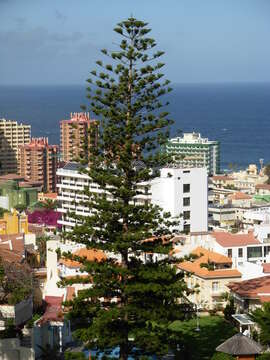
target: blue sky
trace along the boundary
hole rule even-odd
[[[116,23],[132,14],[136,17],[148,22],[153,30],[151,34],[157,41],[160,49],[165,50],[166,76],[175,83],[233,82],[270,81],[270,0],[66,0],[0,0],[0,84],[83,84],[99,55],[99,49],[104,48],[114,49],[118,36],[112,30]]]

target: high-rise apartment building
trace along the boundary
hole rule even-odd
[[[175,159],[179,166],[186,167],[203,167],[207,168],[208,175],[215,175],[220,173],[220,145],[218,141],[211,141],[207,138],[202,138],[200,133],[184,133],[182,137],[178,137],[170,139],[165,146],[166,152],[175,155]]]
[[[208,180],[206,168],[195,168],[185,169],[171,167],[161,169],[160,176],[148,182],[144,182],[137,185],[141,193],[137,195],[134,199],[137,204],[151,203],[158,206],[165,212],[169,212],[174,220],[178,222],[177,230],[194,233],[203,233],[208,231]],[[71,231],[76,224],[76,220],[68,213],[75,212],[77,215],[88,216],[92,211],[81,202],[87,200],[87,196],[81,193],[84,187],[89,187],[90,191],[94,193],[105,192],[98,185],[92,182],[88,175],[79,171],[80,166],[76,163],[68,163],[63,168],[59,168],[57,172],[58,201],[59,205],[58,211],[62,214],[62,218],[58,222],[65,231]],[[107,199],[112,199],[112,195],[108,192]]]
[[[59,153],[59,149],[57,145],[48,145],[48,138],[32,138],[31,142],[28,144],[20,147],[20,175],[24,177],[27,180],[43,184],[43,191],[54,192],[56,189],[56,175],[58,160]]]
[[[0,119],[0,175],[11,173],[18,173],[19,157],[19,146],[27,144],[30,142],[31,134],[31,126],[20,123],[20,125],[17,121],[2,119]]]
[[[79,156],[85,152],[85,156],[88,156],[88,152],[84,150],[85,142],[88,138],[87,144],[91,145],[90,144],[89,131],[91,124],[97,124],[96,120],[90,120],[89,113],[71,113],[70,120],[61,120],[60,125],[61,159],[65,162],[70,162],[76,160]],[[96,127],[94,136],[97,137],[97,127]]]

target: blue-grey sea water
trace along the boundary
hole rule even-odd
[[[259,159],[263,158],[266,163],[270,162],[270,84],[248,84],[205,84],[173,85],[174,90],[169,97],[170,104],[168,108],[175,122],[170,135],[175,135],[177,129],[187,132],[192,131],[201,132],[203,136],[213,140],[219,140],[221,144],[221,168],[226,169],[229,163],[233,163],[242,168],[251,163],[259,163]],[[51,143],[59,144],[59,120],[68,118],[70,112],[79,112],[81,104],[87,104],[86,94],[84,86],[0,86],[0,117],[24,122],[32,125],[32,136],[48,136]]]

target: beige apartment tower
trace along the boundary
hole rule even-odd
[[[43,186],[43,191],[50,192],[56,192],[56,174],[58,162],[59,149],[57,145],[48,145],[48,138],[32,138],[31,142],[28,144],[20,147],[20,175],[24,177],[26,180],[31,181],[37,183],[41,183]]]
[[[12,173],[17,173],[19,164],[19,147],[26,144],[30,143],[31,133],[31,126],[22,124],[12,120],[0,119],[0,175]]]
[[[90,130],[91,125],[95,125],[94,136],[96,141],[97,137],[97,120],[90,120],[89,113],[71,113],[69,120],[61,120],[60,125],[61,159],[65,162],[69,162],[74,161],[84,154],[88,158],[88,150],[85,149],[86,140],[88,139],[87,143],[89,146],[92,142],[90,139],[89,128]]]

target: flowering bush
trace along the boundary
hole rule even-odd
[[[28,213],[28,221],[29,223],[46,225],[47,226],[52,226],[59,227],[58,223],[57,222],[59,218],[60,220],[61,215],[59,212],[49,209],[45,209],[43,210],[36,210],[31,213]]]

